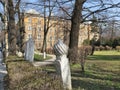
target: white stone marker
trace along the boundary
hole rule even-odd
[[[19,57],[22,57],[23,56],[22,52],[18,51],[16,51],[16,55]]]
[[[57,40],[59,41],[54,45],[54,50],[56,57],[55,64],[57,72],[61,77],[62,79],[63,85],[65,90],[72,90],[71,79],[71,74],[70,70],[69,61],[67,57],[68,52],[68,48],[61,40]]]
[[[31,38],[26,42],[25,55],[25,60],[27,60],[31,62],[33,62],[34,58],[34,42],[32,38]]]

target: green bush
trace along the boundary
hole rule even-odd
[[[112,50],[112,47],[108,46],[105,46],[105,50]]]
[[[86,57],[91,54],[92,50],[92,47],[90,46],[82,46],[78,48],[69,49],[69,57],[71,62],[75,64],[75,63],[79,63],[81,66],[83,72],[84,72],[84,68]]]
[[[101,45],[99,47],[100,51],[105,50],[105,47]]]
[[[99,51],[100,49],[100,47],[99,46],[95,46],[95,51]]]
[[[90,40],[86,39],[83,41],[83,45],[89,45],[90,44]]]
[[[54,50],[51,48],[47,48],[46,51],[48,54],[54,54]]]
[[[92,47],[90,46],[83,46],[83,48],[84,48],[87,55],[91,55],[92,51]],[[82,48],[82,47],[81,46],[81,48]]]

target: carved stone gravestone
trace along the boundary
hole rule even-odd
[[[33,62],[34,58],[34,41],[31,37],[26,43],[25,54],[25,60],[27,60],[31,62]]]
[[[59,41],[54,45],[54,50],[56,57],[55,63],[56,69],[58,74],[61,75],[62,80],[63,84],[65,90],[71,90],[72,89],[71,82],[71,74],[70,70],[69,61],[67,57],[68,49],[68,48],[61,40],[57,40]]]

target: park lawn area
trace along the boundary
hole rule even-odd
[[[120,52],[113,50],[111,51],[95,51],[94,55],[92,56],[88,56],[88,60],[96,60],[99,61],[97,60],[110,61],[120,61]]]
[[[80,72],[81,68],[79,64],[73,65],[72,66],[72,78],[73,90],[120,90],[120,52],[114,51],[95,51],[94,55],[92,56],[88,56],[86,61],[85,68],[85,73]]]
[[[37,61],[41,61],[51,59],[52,57],[48,55],[47,56],[44,60],[43,55],[35,54],[34,55],[34,60]]]
[[[85,73],[83,73],[82,74],[80,65],[78,64],[71,65],[72,84],[73,90],[120,90],[120,52],[114,51],[96,51],[94,55],[92,56],[88,56],[88,57],[85,64]],[[8,73],[8,76],[6,77],[6,81],[9,82],[7,86],[9,86],[9,90],[63,90],[62,87],[60,78],[56,76],[55,72],[55,68],[54,66],[36,67],[35,67],[30,63],[20,58],[14,56],[10,56],[6,61]],[[117,58],[115,57],[116,55],[117,57]],[[109,58],[110,57],[112,58]]]

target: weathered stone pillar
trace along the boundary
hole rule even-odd
[[[31,62],[33,62],[34,58],[34,41],[31,37],[27,42],[26,44],[25,53],[25,60],[27,60]]]
[[[68,52],[68,48],[61,40],[57,40],[59,41],[54,45],[54,50],[56,57],[55,64],[57,72],[61,77],[62,79],[63,85],[65,90],[72,90],[71,81],[71,74],[70,70],[69,61],[67,57]]]

